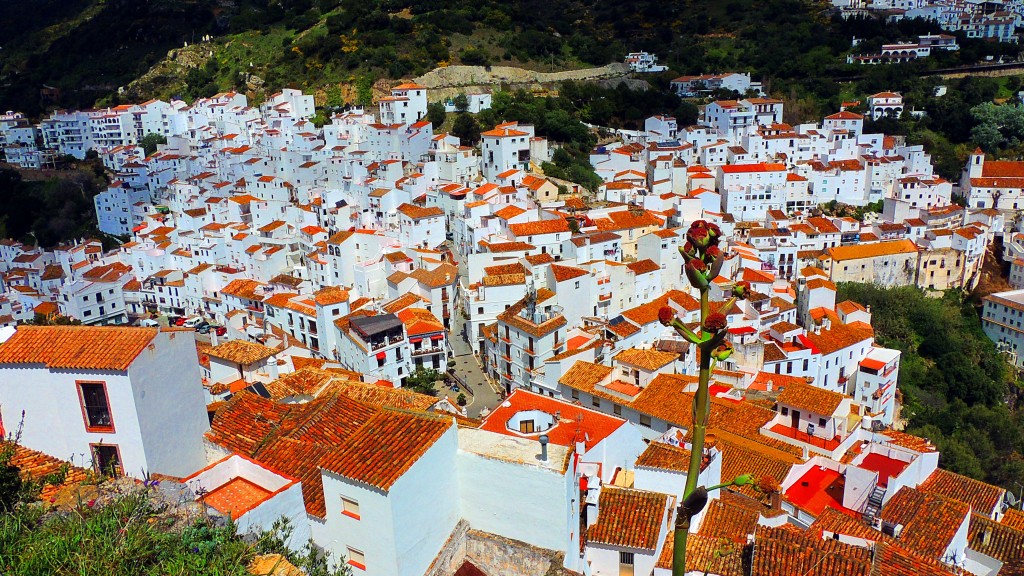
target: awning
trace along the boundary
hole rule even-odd
[[[431,335],[431,340],[440,340],[444,338],[444,335],[442,334]]]
[[[386,355],[386,351],[381,351],[376,354],[376,358],[377,360],[381,360],[385,359]]]
[[[416,338],[411,338],[408,340],[412,343],[416,343],[421,341],[424,339],[421,337],[414,337]]]
[[[133,227],[132,231],[134,232],[138,232],[143,230],[147,227],[146,224],[141,224],[134,227]]]

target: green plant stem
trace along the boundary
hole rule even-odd
[[[711,342],[700,345],[700,362],[699,383],[693,406],[691,452],[683,498],[684,500],[696,489],[702,462],[709,408],[709,384],[711,373]],[[674,539],[673,561],[672,576],[684,576],[686,572],[686,545],[692,517],[688,515],[681,519],[677,518]],[[709,312],[709,297],[708,290],[701,291],[701,315],[702,325]]]

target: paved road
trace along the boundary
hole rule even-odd
[[[468,416],[475,418],[480,417],[480,411],[485,407],[490,410],[497,406],[501,401],[500,396],[488,381],[470,346],[462,339],[460,330],[457,328],[451,332],[451,340],[454,356],[450,362],[458,376],[468,383],[474,395],[472,404],[468,406]],[[464,322],[460,312],[456,311],[452,319],[454,323],[453,326],[461,326]]]

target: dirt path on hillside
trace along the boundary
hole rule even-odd
[[[541,72],[514,67],[502,66],[451,66],[435,69],[413,80],[429,89],[429,99],[435,101],[449,98],[461,93],[473,93],[489,91],[498,85],[504,84],[517,88],[542,89],[547,85],[569,80],[588,81],[606,80],[626,77],[629,73],[628,66],[622,63],[614,63],[602,67],[554,72]]]

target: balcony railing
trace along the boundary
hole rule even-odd
[[[443,348],[437,347],[433,347],[429,348],[422,348],[417,350],[413,350],[412,353],[413,356],[420,356],[434,354],[438,354],[444,352]]]

